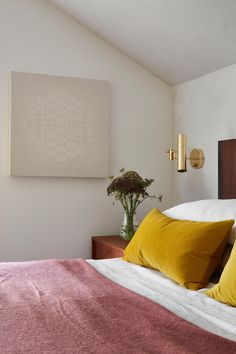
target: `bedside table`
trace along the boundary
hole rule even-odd
[[[103,259],[121,257],[123,256],[123,252],[129,242],[123,239],[119,236],[93,236],[92,239],[92,258],[95,259]]]

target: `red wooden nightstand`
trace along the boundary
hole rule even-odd
[[[123,256],[123,252],[129,242],[123,239],[119,236],[93,236],[92,239],[92,258],[95,259],[103,259],[121,257]]]

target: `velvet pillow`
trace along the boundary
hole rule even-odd
[[[231,253],[231,255],[223,271],[218,284],[213,287],[213,288],[206,291],[206,294],[210,296],[218,301],[234,306],[236,306],[236,242]]]
[[[196,290],[205,286],[208,282],[210,277],[216,268],[221,258],[228,239],[229,233],[234,223],[234,220],[230,220],[215,222],[198,222],[186,220],[179,220],[173,219],[165,215],[156,209],[153,209],[144,219],[124,252],[124,260],[143,266],[153,268],[159,270],[171,278],[178,283],[192,290]]]
[[[168,216],[177,219],[197,221],[219,221],[223,220],[236,219],[236,199],[223,200],[215,199],[210,199],[206,200],[201,200],[180,204],[164,211],[163,213]],[[233,245],[235,241],[236,237],[236,223],[232,228],[228,242]]]
[[[222,257],[219,264],[216,269],[215,274],[217,277],[218,275],[218,280],[222,273],[230,257],[232,250],[233,246],[231,244],[227,244]]]

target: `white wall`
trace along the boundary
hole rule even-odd
[[[40,0],[0,0],[0,178],[0,260],[21,260],[54,257],[66,258],[83,256],[90,257],[90,235],[95,234],[118,234],[122,216],[121,208],[112,205],[112,199],[106,196],[107,179],[27,178],[8,177],[8,78],[10,70],[61,75],[106,80],[111,82],[111,173],[116,174],[121,167],[136,170],[145,177],[151,177],[156,179],[151,189],[153,193],[163,192],[165,200],[160,205],[163,210],[171,204],[172,185],[171,165],[163,152],[170,146],[172,137],[172,91],[170,87],[106,43],[79,25],[51,4]],[[146,201],[140,208],[138,214],[139,220],[153,206],[160,206],[154,201]]]
[[[190,167],[188,172],[182,174],[175,172],[174,177],[174,199],[176,203],[186,201],[209,198],[218,198],[218,141],[220,140],[236,138],[236,64],[223,69],[188,82],[175,87],[175,124],[175,135],[178,133],[186,133],[188,136],[188,151],[190,152],[191,148],[196,147],[202,148],[205,153],[205,164],[203,168],[199,170],[195,170]]]

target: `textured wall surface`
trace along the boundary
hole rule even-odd
[[[186,133],[188,136],[188,152],[194,147],[202,148],[205,153],[205,164],[203,168],[199,170],[192,169],[189,164],[188,172],[182,174],[174,172],[174,202],[178,202],[209,198],[218,198],[218,141],[220,140],[236,138],[236,65],[233,65],[200,78],[175,87],[175,102],[174,106],[175,112],[175,122],[174,120],[175,135],[179,133]]]
[[[26,72],[61,75],[109,81],[111,89],[110,168],[112,174],[117,174],[120,168],[134,169],[144,176],[156,179],[150,190],[153,193],[163,192],[164,198],[161,205],[154,200],[145,202],[140,208],[137,214],[139,221],[151,207],[159,206],[163,209],[171,205],[172,187],[171,165],[166,157],[165,150],[171,145],[173,112],[172,101],[172,90],[169,86],[77,23],[54,6],[43,0],[2,0],[0,4],[0,40],[1,48],[0,71],[0,221],[0,260],[19,260],[55,257],[68,258],[81,256],[90,257],[90,235],[118,234],[123,212],[117,205],[112,206],[112,200],[106,196],[107,179],[12,177],[8,177],[8,135],[9,131],[8,106],[9,72],[13,70]]]

